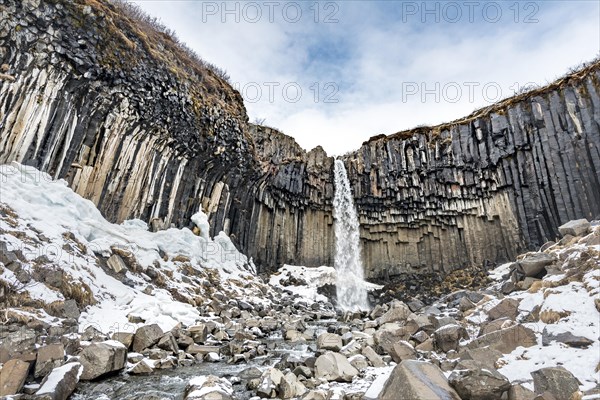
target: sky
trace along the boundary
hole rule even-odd
[[[293,137],[307,151],[320,144],[330,155],[340,155],[356,149],[372,136],[393,133],[423,125],[431,125],[451,121],[512,95],[526,87],[548,84],[574,67],[600,56],[600,0],[488,1],[234,1],[189,1],[133,0],[149,14],[158,18],[201,57],[227,71],[232,84],[242,94],[251,122],[261,122]]]

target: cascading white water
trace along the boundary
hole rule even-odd
[[[345,167],[341,160],[335,160],[334,171],[334,180],[335,190],[334,199],[335,237],[336,241],[335,266],[337,273],[336,289],[338,306],[344,310],[364,310],[369,309],[361,255],[358,217],[355,209],[350,185]]]

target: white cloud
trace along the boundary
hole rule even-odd
[[[497,23],[487,23],[476,13],[476,23],[468,23],[466,14],[459,24],[433,23],[433,16],[427,16],[429,23],[421,23],[418,15],[397,14],[407,2],[340,2],[335,16],[339,23],[325,24],[322,19],[336,9],[325,8],[328,3],[320,3],[319,23],[314,23],[314,10],[307,8],[315,3],[304,3],[303,18],[297,23],[286,22],[276,7],[273,23],[265,16],[257,23],[233,22],[233,15],[226,16],[229,22],[223,23],[219,15],[206,17],[202,23],[202,11],[207,2],[138,1],[140,5],[151,14],[159,17],[204,58],[228,71],[234,81],[247,88],[246,97],[255,95],[257,85],[263,91],[259,102],[245,101],[250,118],[265,118],[267,123],[296,138],[300,145],[308,149],[320,144],[332,155],[355,149],[372,135],[383,133],[391,133],[423,124],[434,124],[461,117],[486,104],[481,88],[488,82],[490,97],[495,98],[492,83],[501,86],[503,98],[512,94],[511,87],[529,82],[547,83],[581,62],[594,58],[600,51],[599,3],[583,1],[536,2],[539,8],[534,16],[539,22],[526,24],[521,21],[532,9],[520,9],[519,23],[514,23],[514,10],[504,7],[503,19]],[[412,83],[432,90],[438,81],[440,90],[446,85],[448,96],[455,96],[457,86],[462,89],[462,97],[454,103],[428,95],[423,103],[420,93],[410,96],[402,92]],[[287,101],[282,87],[295,83],[302,89],[302,97],[296,102]],[[324,85],[333,81],[339,90],[333,98],[337,103],[324,102],[333,89]],[[466,82],[477,82],[474,101],[470,101]],[[278,82],[273,98],[269,100],[269,82]],[[288,94],[293,97],[295,91],[290,86]],[[316,88],[319,94],[315,103]]]

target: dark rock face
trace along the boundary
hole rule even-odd
[[[16,161],[32,165],[66,180],[76,192],[96,203],[108,220],[118,222],[130,218],[144,219],[155,229],[191,226],[189,218],[201,207],[209,216],[213,236],[223,230],[265,271],[287,263],[315,266],[333,264],[332,159],[319,147],[305,153],[292,139],[272,129],[249,124],[241,96],[212,70],[195,62],[170,39],[147,24],[129,19],[114,4],[86,1],[0,0],[0,67],[0,163]],[[510,100],[455,123],[372,139],[345,159],[360,217],[362,242],[367,277],[385,277],[401,273],[446,272],[462,267],[512,259],[521,249],[538,246],[558,236],[558,227],[567,220],[600,216],[600,85],[598,64],[536,93]]]
[[[584,74],[566,79],[540,91],[506,101],[472,116],[440,127],[419,129],[370,140],[346,160],[359,211],[368,275],[381,275],[388,269],[391,276],[402,271],[429,269],[444,271],[466,264],[482,265],[487,261],[504,261],[512,258],[525,247],[535,248],[559,236],[558,226],[574,218],[593,218],[599,215],[600,132],[598,122],[600,118],[600,71],[597,64]]]

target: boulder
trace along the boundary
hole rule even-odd
[[[412,360],[407,360],[397,365],[393,370],[378,398],[380,400],[397,400],[400,398],[403,400],[419,400],[423,399],[432,400],[461,400],[459,396],[456,392],[448,383],[442,371],[436,366],[430,363]]]
[[[494,349],[490,349],[489,347],[482,347],[484,348],[470,349],[466,349],[460,353],[460,360],[470,360],[475,361],[482,365],[488,369],[496,369],[495,362],[504,355],[502,353]]]
[[[515,320],[519,312],[518,309],[520,302],[519,300],[511,298],[506,298],[502,300],[495,306],[488,311],[488,316],[491,321],[501,318],[508,318],[512,320]]]
[[[206,324],[199,324],[188,328],[188,332],[190,337],[192,338],[195,343],[205,343],[207,339],[208,333],[208,328]]]
[[[558,399],[570,399],[573,394],[579,390],[579,382],[574,375],[563,367],[551,367],[549,368],[544,368],[531,372],[534,383],[534,389],[535,393],[541,393],[548,392]]]
[[[306,387],[298,380],[295,374],[288,372],[283,378],[280,383],[278,392],[279,398],[284,399],[292,399],[297,398],[302,395],[307,391]]]
[[[35,394],[36,396],[45,400],[66,400],[74,391],[78,383],[84,367],[79,363],[69,363],[52,370],[44,379],[41,383],[40,387]]]
[[[327,352],[327,353],[318,357],[315,363],[315,377],[327,380],[328,381],[351,382],[353,377],[357,375],[359,371],[351,365],[345,357],[339,353]]]
[[[526,256],[521,260],[517,262],[517,268],[519,272],[528,277],[534,277],[541,273],[546,267],[554,263],[555,259],[554,257],[546,253],[531,253]]]
[[[150,374],[154,372],[155,362],[149,359],[144,358],[128,370],[129,373],[136,375],[145,375]]]
[[[408,340],[413,333],[408,333],[404,326],[394,323],[384,324],[375,334],[374,337],[375,343],[377,343],[385,352],[389,353],[393,346],[393,344],[401,340]]]
[[[184,400],[233,400],[233,388],[231,383],[226,379],[211,375],[206,376],[202,376],[191,379],[186,387],[184,395]]]
[[[59,367],[64,363],[65,351],[63,344],[57,343],[59,344],[51,344],[42,347],[38,350],[34,373],[35,378],[40,378],[45,376],[53,370],[54,368]]]
[[[581,219],[577,220],[572,220],[562,225],[558,229],[562,236],[570,235],[575,236],[582,236],[586,234],[590,231],[591,225],[587,219]]]
[[[11,359],[3,365],[0,371],[0,396],[16,395],[23,386],[29,370],[30,364],[19,359]]]
[[[320,350],[329,350],[337,352],[341,351],[342,345],[342,336],[332,333],[322,333],[317,339],[317,348]]]
[[[83,372],[80,378],[82,380],[93,380],[104,375],[123,369],[125,367],[127,355],[127,348],[121,343],[117,341],[104,341],[106,342],[93,343],[84,349],[80,355],[80,361],[83,367]]]
[[[386,323],[403,321],[407,319],[410,314],[412,313],[409,307],[404,303],[400,301],[394,301],[391,305],[389,310],[380,317],[378,321],[381,326]]]
[[[513,384],[508,391],[508,400],[533,400],[536,394],[532,391],[519,384]]]
[[[399,363],[405,360],[413,359],[417,359],[417,354],[415,349],[409,342],[405,341],[400,341],[393,344],[391,351],[389,353],[392,358],[394,362]]]
[[[64,318],[71,318],[76,320],[79,319],[80,315],[80,311],[76,301],[74,299],[70,299],[65,301],[62,305],[61,316]]]
[[[362,350],[362,354],[367,358],[374,367],[381,367],[385,366],[385,364],[380,356],[369,346],[365,346]]]
[[[463,361],[457,370],[453,371],[449,378],[449,382],[463,400],[500,400],[502,396],[511,386],[510,381],[504,376],[495,370],[486,368],[486,366],[475,361]]]
[[[164,334],[161,328],[156,324],[151,324],[153,325],[148,325],[138,328],[134,336],[133,345],[133,352],[140,352],[156,344]]]
[[[107,265],[117,274],[123,272],[127,270],[127,267],[125,263],[121,257],[118,254],[114,254],[109,257],[107,261]]]
[[[477,338],[465,346],[466,349],[474,349],[489,346],[489,348],[499,351],[504,354],[508,354],[518,347],[530,347],[537,344],[537,339],[535,333],[530,329],[522,325],[518,324],[510,327],[489,333]]]
[[[111,339],[117,341],[121,342],[125,347],[129,349],[133,343],[134,335],[133,333],[121,332],[116,332],[112,334]]]
[[[369,365],[368,361],[366,357],[360,354],[358,354],[348,358],[348,360],[352,366],[356,368],[357,370],[361,371],[369,367]]]
[[[270,368],[265,370],[260,378],[260,382],[257,388],[257,394],[261,397],[267,398],[271,398],[276,396],[279,389],[279,386],[284,378],[283,373],[276,368]]]
[[[179,348],[177,341],[173,334],[169,332],[160,339],[157,344],[157,347],[164,350],[175,354],[178,352]]]
[[[571,347],[580,348],[586,348],[593,344],[593,341],[585,337],[581,336],[577,336],[567,331],[566,332],[552,333],[547,330],[545,327],[542,333],[542,345],[547,346],[553,341],[561,342]]]
[[[452,324],[448,325],[445,325],[433,332],[433,338],[434,346],[439,350],[445,352],[452,350],[457,350],[461,339],[468,339],[469,336],[465,328],[460,325],[456,324]]]
[[[516,324],[512,319],[506,318],[499,318],[491,321],[486,321],[480,326],[480,330],[478,336],[482,336],[486,334],[506,328]]]

